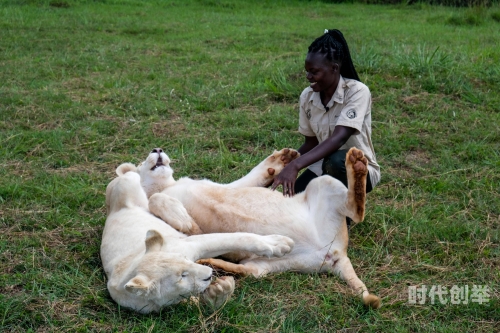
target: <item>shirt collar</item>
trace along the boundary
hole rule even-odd
[[[344,91],[347,86],[345,81],[343,77],[341,76],[340,76],[337,88],[331,99],[326,106],[330,109],[333,105],[335,103],[343,104],[344,92]],[[320,94],[319,92],[313,92],[310,97],[309,99],[309,103],[311,103],[315,106],[319,108],[324,108],[324,107],[321,101]]]

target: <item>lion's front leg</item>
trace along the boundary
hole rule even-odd
[[[279,151],[275,151],[250,171],[250,173],[240,179],[224,186],[232,188],[253,187],[267,187],[272,183],[275,177],[283,170],[285,166],[293,160],[299,157],[301,155],[295,149],[285,148]]]
[[[175,198],[174,198],[163,193],[155,193],[149,199],[149,208],[150,212],[158,217],[177,230],[188,235],[202,234],[201,230],[191,217],[181,202]]]
[[[289,237],[278,235],[271,235],[265,236],[249,233],[218,233],[214,234],[208,234],[191,236],[183,240],[183,250],[185,255],[194,261],[199,259],[212,258],[228,253],[240,251],[244,251],[256,254],[257,256],[272,257],[281,257],[291,251],[294,245],[294,241]]]

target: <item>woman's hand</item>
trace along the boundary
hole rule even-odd
[[[279,174],[274,180],[271,189],[274,191],[279,185],[283,185],[283,195],[291,197],[295,194],[294,190],[294,186],[299,170],[293,161],[287,165]]]

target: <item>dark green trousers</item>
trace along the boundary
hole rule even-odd
[[[343,183],[346,187],[348,186],[347,179],[345,164],[346,155],[349,150],[339,150],[327,157],[323,159],[322,170],[323,171],[322,175],[329,175],[337,179]],[[297,179],[295,183],[295,193],[299,193],[304,191],[310,181],[315,178],[318,177],[315,173],[308,169],[306,169]],[[366,189],[366,193],[372,191],[372,187],[369,172],[367,176]]]

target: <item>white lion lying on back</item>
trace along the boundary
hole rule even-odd
[[[140,184],[140,178],[137,173],[129,172],[113,180],[106,189],[106,204],[108,213],[103,234],[101,248],[101,258],[108,281],[107,286],[112,298],[120,305],[144,313],[158,310],[163,306],[174,304],[193,295],[202,293],[203,299],[216,307],[221,306],[234,290],[234,281],[232,277],[222,277],[211,283],[212,271],[210,267],[194,263],[198,259],[209,258],[236,251],[247,251],[257,256],[281,256],[290,251],[293,241],[287,237],[274,235],[264,236],[247,233],[198,235],[189,237],[175,230],[158,218],[149,213],[147,196]]]
[[[149,198],[149,210],[174,228],[187,234],[200,234],[249,232],[264,235],[279,234],[292,238],[296,245],[289,254],[280,258],[263,258],[247,252],[237,251],[228,256],[238,264],[217,259],[209,259],[200,261],[223,269],[228,272],[261,276],[268,273],[287,271],[297,271],[306,273],[319,272],[335,273],[348,283],[355,293],[361,295],[364,304],[376,308],[380,307],[380,298],[369,293],[365,285],[357,276],[347,255],[348,235],[346,223],[346,215],[356,222],[364,220],[366,189],[367,161],[362,152],[352,147],[346,157],[346,168],[348,176],[348,189],[339,181],[329,176],[318,177],[310,182],[305,191],[290,198],[285,197],[280,193],[261,187],[271,183],[274,177],[282,170],[286,163],[297,156],[297,151],[284,149],[268,157],[243,178],[233,183],[224,185],[205,180],[193,180],[185,177],[175,182],[168,156],[159,148],[155,148],[138,168],[128,162],[117,168],[117,174],[124,174],[130,171],[135,171],[141,176],[141,183]]]

